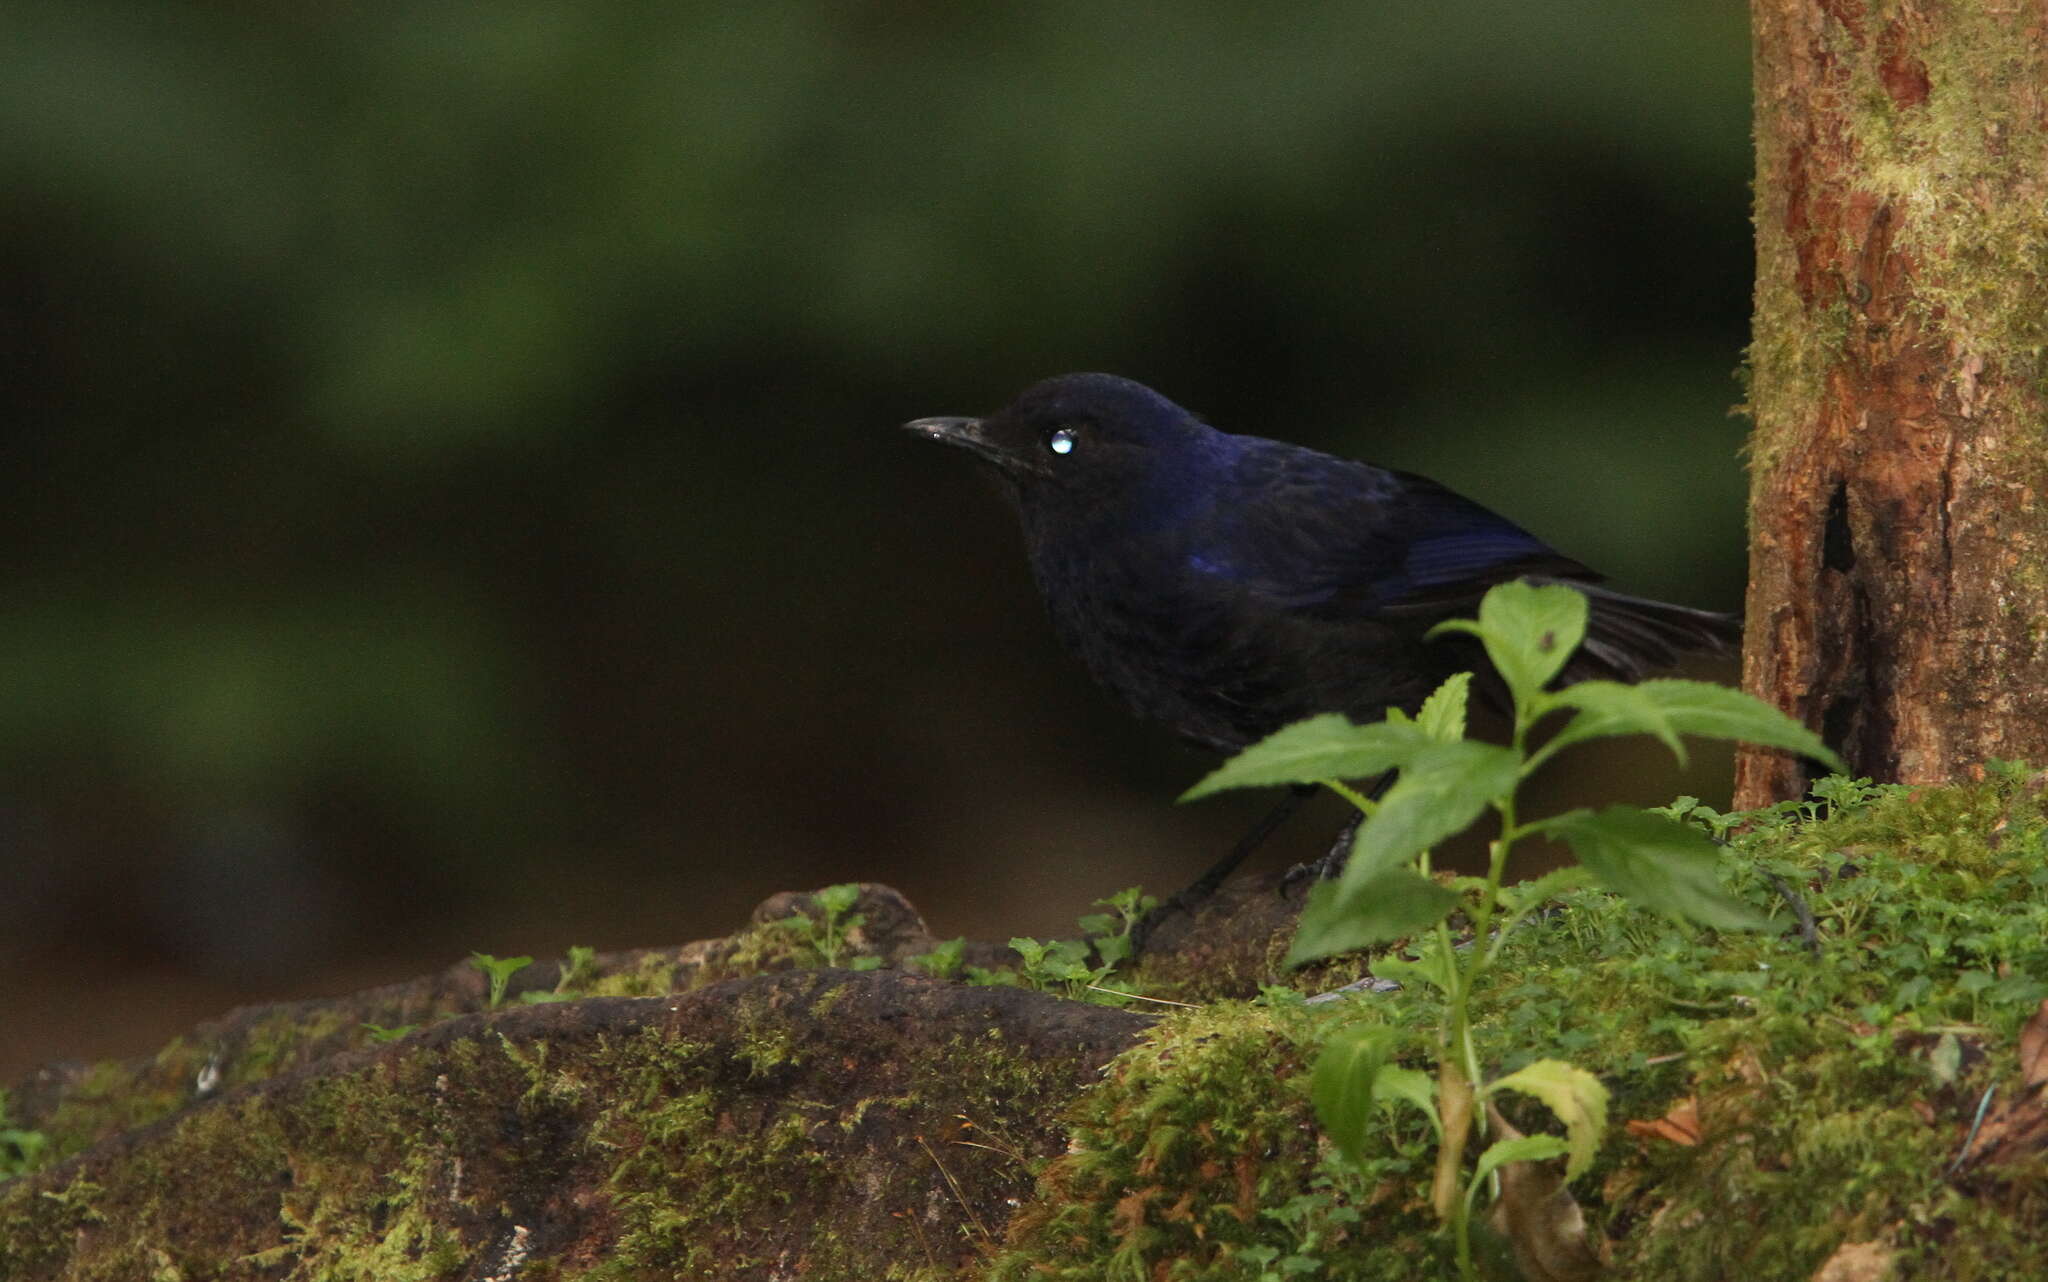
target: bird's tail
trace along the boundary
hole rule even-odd
[[[1574,581],[1567,584],[1588,596],[1590,608],[1586,638],[1578,655],[1565,667],[1564,682],[1600,678],[1634,682],[1654,672],[1674,666],[1683,656],[1691,654],[1729,654],[1739,649],[1743,623],[1739,615],[1700,610],[1622,594],[1600,586]]]

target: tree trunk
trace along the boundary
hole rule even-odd
[[[2042,383],[2048,332],[2048,2],[2023,0],[1754,0],[1757,279],[1748,407],[1754,419],[1745,688],[1820,730],[1859,774],[1914,784],[1951,779],[1992,757],[2048,765],[2048,440]],[[1736,806],[1755,806],[1804,791],[1803,765],[1783,754],[1745,749],[1737,759]]]

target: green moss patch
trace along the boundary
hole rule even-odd
[[[1797,894],[1814,917],[1817,951],[1796,934],[1722,934],[1683,927],[1588,890],[1511,939],[1492,988],[1477,999],[1485,1018],[1479,1044],[1501,1070],[1553,1056],[1594,1070],[1613,1093],[1613,1118],[1651,1124],[1691,1105],[1699,1131],[1692,1144],[1616,1126],[1576,1195],[1618,1278],[1808,1278],[1844,1243],[1872,1242],[1916,1278],[2048,1277],[2043,1165],[2038,1159],[1955,1162],[1987,1086],[2024,1101],[2014,1048],[2021,1028],[2048,994],[2048,864],[2038,780],[2008,769],[1981,784],[1935,790],[1837,788],[1837,805],[1778,808],[1732,839],[1732,888],[1789,924],[1796,915],[1772,880]],[[1440,1014],[1427,994],[1399,990],[1310,1007],[1278,992],[1259,1004],[1227,1003],[1166,1019],[1074,1107],[1075,1151],[1050,1163],[993,1275],[998,1278],[1273,1279],[1296,1276],[1434,1277],[1442,1261],[1427,1196],[1431,1149],[1419,1113],[1394,1110],[1360,1166],[1343,1165],[1317,1137],[1305,1092],[1315,1048],[1346,1021],[1385,1023],[1424,1039]],[[1697,819],[1725,832],[1729,821],[1703,810]]]
[[[904,975],[821,971],[744,980],[673,998],[572,1000],[449,1021],[382,1048],[331,1057],[305,1070],[211,1099],[37,1174],[0,1185],[0,1276],[15,1279],[255,1276],[380,1280],[479,1276],[645,1278],[762,1276],[951,1277],[989,1252],[1039,1160],[1065,1145],[1059,1111],[1145,1023],[1138,1016],[1011,989],[972,989]]]

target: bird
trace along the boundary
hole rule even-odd
[[[1361,724],[1416,707],[1449,675],[1471,669],[1496,701],[1504,688],[1470,637],[1428,638],[1441,620],[1471,616],[1488,588],[1509,580],[1564,584],[1584,594],[1590,607],[1585,641],[1557,679],[1562,684],[1593,678],[1634,682],[1695,652],[1726,653],[1741,640],[1739,617],[1627,595],[1604,586],[1604,577],[1508,519],[1424,476],[1338,457],[1284,441],[1221,431],[1142,383],[1106,373],[1072,373],[1037,381],[992,415],[917,418],[903,428],[973,454],[995,476],[1021,524],[1026,555],[1056,636],[1098,682],[1139,717],[1167,728],[1198,748],[1229,755],[1293,722],[1332,711]],[[1208,894],[1312,789],[1300,788],[1176,902],[1183,909]]]

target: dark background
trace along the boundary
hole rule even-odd
[[[897,884],[945,935],[1056,934],[1096,897],[1135,882],[1170,891],[1220,851],[1263,799],[1169,804],[1210,763],[1122,716],[1053,645],[1002,507],[960,458],[894,431],[909,416],[986,411],[1038,376],[1093,367],[1144,379],[1218,423],[1429,473],[1520,520],[1636,591],[1732,609],[1743,572],[1737,385],[1749,293],[1746,15],[1734,0],[1247,6],[869,3],[209,3],[19,0],[0,9],[0,1079],[46,1058],[138,1053],[233,1002],[341,991],[446,965],[473,948],[508,954],[658,944],[728,932],[768,893],[861,878]],[[1725,797],[1725,751],[1679,779],[1655,753],[1627,745],[1594,757],[1578,792]],[[1317,848],[1338,815],[1326,807],[1267,863]]]

